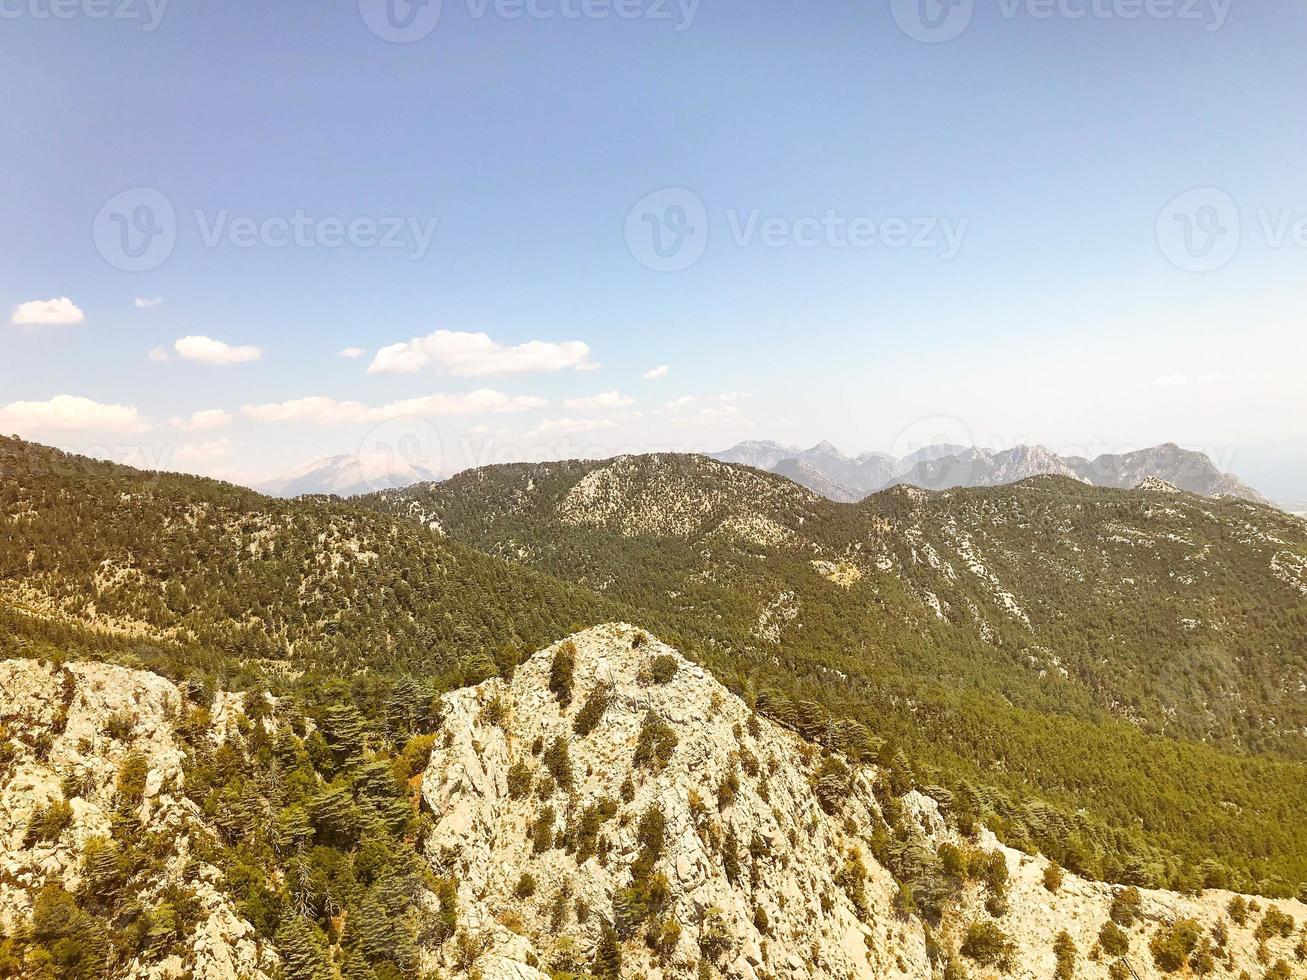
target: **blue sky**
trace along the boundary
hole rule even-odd
[[[0,428],[58,445],[256,482],[316,457],[392,443],[408,424],[444,453],[441,465],[651,448],[716,449],[746,437],[886,450],[927,431],[996,446],[1038,441],[1060,451],[1113,451],[1170,440],[1202,448],[1273,497],[1307,500],[1307,397],[1302,394],[1307,218],[1304,49],[1307,8],[1289,1],[1006,0],[978,6],[957,38],[930,44],[911,36],[914,3],[623,0],[630,19],[614,16],[614,0],[535,0],[535,16],[507,1],[445,0],[431,33],[399,44],[377,37],[375,0],[280,4],[113,1],[110,18],[91,16],[100,0],[2,0],[0,147],[0,345]],[[146,187],[174,210],[175,246],[145,271],[124,271],[105,205]],[[402,226],[399,249],[354,242],[280,246],[276,224],[240,248],[237,227],[298,216],[322,232],[333,221]],[[487,335],[425,342],[426,362],[414,371],[380,370],[377,351],[442,332]],[[693,232],[664,272],[649,244],[656,225],[670,244],[685,204]],[[1185,224],[1221,232],[1213,251],[1176,249]]]

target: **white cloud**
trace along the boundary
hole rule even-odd
[[[358,347],[347,347],[338,352],[338,357],[346,359],[357,359],[362,357],[366,352],[364,348]]]
[[[324,396],[317,396],[271,404],[243,406],[242,413],[249,418],[262,421],[295,421],[331,424],[358,422],[381,422],[404,417],[458,416],[467,415],[516,413],[546,406],[547,400],[534,396],[512,396],[488,389],[481,389],[467,394],[438,394],[393,402],[380,407],[370,407],[358,401],[340,401]]]
[[[723,405],[714,407],[708,407],[701,409],[686,421],[705,423],[725,421],[743,421],[741,409],[735,405]]]
[[[233,420],[231,415],[222,409],[198,410],[188,418],[175,417],[169,420],[173,427],[184,431],[193,432],[210,431],[228,426]]]
[[[1154,385],[1158,387],[1183,387],[1193,385],[1204,385],[1217,383],[1223,380],[1224,376],[1219,373],[1206,373],[1198,375],[1188,375],[1181,373],[1175,373],[1159,377],[1154,380]]]
[[[85,313],[67,297],[46,300],[30,301],[16,306],[11,317],[11,324],[19,326],[50,326],[82,324],[85,320]]]
[[[370,420],[383,421],[393,418],[407,416],[465,415],[517,413],[547,406],[547,399],[535,396],[511,396],[489,389],[480,389],[465,395],[439,394],[391,403],[370,413]]]
[[[676,411],[702,404],[730,404],[750,397],[749,393],[729,392],[714,396],[700,396],[688,395],[679,397],[667,403],[665,407],[669,410]]]
[[[368,410],[367,405],[354,401],[340,401],[324,396],[313,396],[276,403],[243,406],[241,412],[248,418],[260,421],[295,422],[311,422],[321,424],[346,423],[364,420]]]
[[[256,346],[235,346],[200,335],[183,337],[175,342],[174,349],[182,359],[196,361],[215,365],[226,366],[258,360],[262,357],[262,349]]]
[[[58,395],[45,402],[19,401],[0,407],[0,428],[43,430],[93,430],[138,431],[147,426],[136,408],[115,404],[103,404],[80,396]]]
[[[506,346],[492,340],[487,334],[440,330],[426,336],[384,347],[378,352],[369,368],[369,373],[413,373],[429,367],[457,376],[470,377],[532,372],[558,371],[566,369],[591,370],[598,367],[590,359],[590,348],[580,340],[557,343],[536,340],[514,346]]]
[[[139,309],[146,309],[158,306],[164,302],[162,295],[154,297],[139,297],[135,298],[134,303],[135,307]]]
[[[149,351],[147,355],[150,360],[157,363],[164,363],[171,360],[171,356],[168,350],[162,347],[155,347]]]
[[[667,403],[665,407],[666,411],[674,416],[674,421],[685,423],[746,422],[736,402],[750,397],[748,393],[736,392],[729,392],[713,396],[700,396],[688,395],[679,397]]]
[[[670,369],[668,365],[660,365],[645,372],[642,376],[645,380],[659,380],[667,377],[669,373]]]
[[[613,421],[605,419],[574,419],[565,417],[556,419],[548,419],[543,421],[535,428],[527,433],[528,437],[535,437],[556,434],[569,434],[586,432],[609,428],[615,425]]]
[[[614,390],[591,396],[567,399],[562,403],[566,409],[577,410],[612,409],[625,407],[634,404],[634,398],[622,395],[619,391]]]
[[[208,464],[225,458],[231,455],[233,448],[231,440],[225,436],[220,438],[199,443],[186,444],[178,448],[173,458],[175,462],[190,465],[199,465]]]

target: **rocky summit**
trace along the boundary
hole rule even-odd
[[[296,897],[270,942],[250,920],[262,916],[229,849],[250,810],[272,809],[273,799],[222,793],[193,801],[207,768],[234,764],[243,746],[264,741],[291,766],[300,742],[283,726],[295,709],[271,699],[215,693],[211,701],[150,672],[97,663],[0,661],[0,718],[6,738],[0,778],[0,921],[3,975],[223,980],[387,976],[368,962],[403,959],[403,975],[514,980],[586,976],[771,978],[952,977],[1159,977],[1186,963],[1215,976],[1267,976],[1266,961],[1302,976],[1300,934],[1307,906],[1210,890],[1191,896],[1086,881],[1035,855],[1002,846],[942,789],[913,788],[893,762],[871,765],[876,740],[857,724],[833,725],[820,745],[760,716],[698,666],[634,625],[608,624],[583,631],[527,658],[510,675],[441,696],[427,758],[409,780],[421,820],[399,806],[421,865],[387,919],[382,905],[390,877],[367,886],[366,860],[348,881],[367,895],[356,917],[331,917],[332,952],[304,938],[319,901],[330,914],[335,882],[314,883],[305,864],[281,881]],[[305,855],[341,833],[344,785],[357,785],[356,807],[386,794],[381,756],[364,748],[330,781],[307,786],[310,804],[289,808],[263,826],[277,853]],[[50,933],[76,969],[43,971],[27,945]],[[309,754],[332,753],[346,728],[336,712],[322,737],[305,728]],[[82,908],[105,908],[139,923],[139,933],[109,933]],[[304,779],[308,769],[276,767],[283,783]]]
[[[620,959],[623,976],[764,978],[927,977],[949,970],[1033,978],[1054,976],[1060,948],[1077,956],[1078,976],[1159,975],[1149,945],[1166,941],[1180,922],[1195,924],[1233,977],[1276,948],[1262,945],[1251,920],[1238,927],[1228,919],[1229,893],[1208,892],[1198,899],[1169,892],[1114,888],[1063,873],[1054,889],[1049,861],[998,845],[993,835],[957,818],[946,803],[914,789],[897,796],[891,773],[820,749],[789,730],[759,717],[700,668],[634,626],[612,623],[583,632],[534,655],[507,681],[495,680],[444,698],[444,727],[422,781],[423,799],[436,818],[425,851],[436,870],[457,880],[460,918],[467,935],[434,952],[442,968],[456,972],[471,948],[483,978],[542,978]],[[1307,906],[1282,901],[1279,911],[1303,923]],[[1126,925],[1110,929],[1113,911]]]
[[[177,723],[187,698],[170,682],[152,673],[97,663],[54,664],[12,659],[0,663],[0,836],[0,937],[40,928],[49,919],[95,946],[106,942],[94,923],[66,899],[74,893],[90,894],[98,902],[164,908],[167,914],[143,917],[143,928],[153,932],[148,953],[130,957],[103,975],[142,978],[191,977],[197,980],[258,980],[275,975],[276,955],[235,908],[222,873],[200,856],[218,836],[200,809],[182,793],[184,753]],[[136,863],[127,861],[118,837],[146,844],[149,852]],[[43,976],[39,969],[24,970],[0,953],[0,975]],[[224,729],[217,725],[200,735],[217,742]],[[66,961],[58,976],[77,976]]]

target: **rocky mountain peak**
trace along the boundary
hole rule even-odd
[[[607,975],[619,960],[621,976],[763,978],[930,976],[967,960],[1023,978],[1053,975],[1060,932],[1085,953],[1095,947],[1115,894],[1113,887],[1065,875],[1055,902],[1048,897],[1048,862],[1001,846],[986,829],[967,837],[947,806],[920,791],[894,787],[890,774],[803,740],[794,731],[760,717],[701,668],[635,626],[609,623],[577,634],[528,658],[508,682],[498,678],[443,698],[443,729],[422,781],[423,800],[434,822],[425,850],[437,873],[456,883],[462,939],[436,951],[440,967],[458,972],[459,958],[476,949],[476,972],[488,980],[540,980],[559,973]],[[1148,937],[1179,917],[1191,917],[1205,928],[1223,919],[1228,894],[1212,892],[1199,899],[1146,890],[1131,966],[1140,977],[1161,976],[1146,959]],[[1235,962],[1250,964],[1255,946],[1251,923],[1229,941]],[[1078,975],[1107,978],[1114,958],[1099,954]],[[997,953],[977,951],[978,936],[997,943]],[[845,731],[845,744],[855,747],[866,732]]]
[[[797,736],[755,716],[746,705],[676,651],[627,624],[609,624],[576,635],[529,658],[508,683],[497,680],[447,696],[444,705],[447,740],[434,751],[423,785],[424,799],[438,819],[427,846],[430,858],[459,879],[460,907],[481,932],[483,976],[536,977],[594,961],[611,930],[624,946],[624,975],[692,976],[705,956],[727,977],[882,976],[898,956],[915,963],[918,976],[928,972],[922,933],[905,944],[893,919],[869,916],[870,903],[887,908],[894,883],[867,855],[867,843],[846,827],[871,827],[880,822],[869,775],[833,768],[842,784],[823,799],[813,787],[822,764]]]
[[[1173,494],[1177,494],[1181,492],[1175,485],[1165,480],[1155,476],[1148,476],[1138,482],[1135,486],[1135,490]]]

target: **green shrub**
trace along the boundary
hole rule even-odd
[[[1142,903],[1138,887],[1128,887],[1115,892],[1109,911],[1109,916],[1113,922],[1123,927],[1130,927],[1141,914]]]
[[[1194,919],[1180,919],[1157,932],[1150,943],[1150,950],[1157,967],[1165,972],[1175,972],[1184,967],[1190,955],[1194,950],[1202,933],[1202,929]]]
[[[576,734],[582,737],[588,736],[598,725],[611,700],[611,690],[605,685],[596,685],[591,691],[573,722],[573,728]]]
[[[1043,886],[1051,893],[1057,893],[1063,882],[1063,876],[1060,866],[1052,861],[1045,869],[1043,873],[1042,880]]]
[[[569,640],[561,644],[555,654],[551,667],[549,679],[549,690],[554,694],[562,708],[567,708],[572,700],[572,692],[576,655],[576,648],[573,642]]]
[[[677,660],[674,656],[667,654],[662,654],[654,657],[651,662],[650,667],[651,676],[654,684],[664,685],[670,682],[676,675],[678,668]]]
[[[1014,945],[1007,935],[994,923],[978,920],[970,924],[961,945],[961,953],[981,965],[1001,965],[1010,959]]]
[[[31,812],[24,839],[24,847],[31,847],[38,843],[57,841],[71,824],[73,819],[73,811],[71,806],[66,800],[55,800],[45,806],[38,806]]]
[[[571,788],[573,784],[573,773],[570,758],[569,742],[566,736],[559,736],[552,741],[544,754],[543,761],[546,768],[558,786],[565,790]]]
[[[1075,944],[1071,936],[1064,929],[1056,937],[1053,945],[1053,949],[1056,959],[1055,980],[1070,980],[1074,977],[1077,952]]]
[[[537,887],[536,879],[529,873],[524,872],[520,877],[515,887],[514,891],[515,897],[522,901],[531,898],[536,893]]]
[[[116,785],[120,809],[134,809],[140,806],[144,796],[148,771],[148,761],[142,753],[134,751],[127,754],[120,764]]]
[[[1126,955],[1129,951],[1129,936],[1121,927],[1109,919],[1101,928],[1099,934],[1099,943],[1104,952],[1109,956],[1118,957]]]
[[[520,799],[529,794],[532,782],[532,767],[520,760],[510,766],[507,776],[507,788],[511,799]]]
[[[1248,910],[1247,904],[1244,898],[1239,895],[1235,895],[1231,899],[1227,906],[1228,913],[1232,921],[1237,925],[1241,927],[1245,926],[1247,922]]]
[[[648,711],[643,718],[632,763],[636,769],[645,768],[660,772],[669,762],[679,741],[674,731],[652,711]]]
[[[555,810],[550,806],[545,806],[532,824],[530,831],[534,852],[538,854],[550,850],[554,845],[554,834]]]
[[[1287,938],[1291,936],[1295,927],[1295,921],[1293,917],[1283,912],[1274,905],[1269,905],[1255,932],[1256,938],[1262,940],[1273,938]]]

